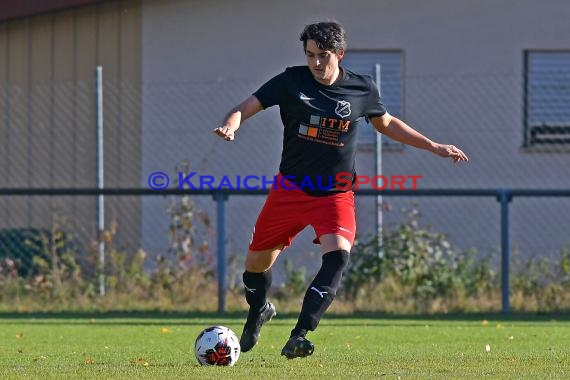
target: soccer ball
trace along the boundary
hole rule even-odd
[[[198,336],[195,343],[195,355],[199,363],[203,365],[233,366],[238,360],[240,353],[240,346],[239,341],[235,333],[230,329],[224,326],[213,326],[203,330]]]

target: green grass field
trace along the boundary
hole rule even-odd
[[[561,378],[570,378],[570,316],[514,316],[506,319],[500,315],[489,316],[399,317],[353,317],[327,316],[310,336],[316,347],[314,355],[304,359],[287,360],[279,354],[294,323],[292,316],[278,316],[265,326],[259,344],[250,352],[242,354],[235,367],[200,367],[194,357],[193,348],[195,337],[203,328],[215,324],[228,326],[240,335],[244,315],[229,316],[176,314],[132,315],[41,315],[24,317],[0,314],[0,379],[54,378],[197,379],[325,379],[494,378]]]

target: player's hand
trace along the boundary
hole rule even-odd
[[[441,157],[448,157],[452,158],[455,163],[462,161],[467,161],[469,160],[466,154],[461,150],[454,145],[438,144],[435,149],[434,153]]]
[[[217,127],[213,132],[217,135],[227,141],[233,141],[235,137],[234,132],[227,126]]]

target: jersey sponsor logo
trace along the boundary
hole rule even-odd
[[[335,110],[336,115],[340,116],[341,118],[345,118],[351,115],[351,105],[348,101],[340,100],[337,103]]]
[[[350,122],[350,120],[348,120],[344,121],[340,119],[326,118],[324,117],[320,119],[321,123],[320,126],[324,128],[328,128],[342,131],[343,132],[347,132],[349,128]]]
[[[310,115],[310,120],[309,124],[303,123],[300,124],[297,137],[319,143],[341,147],[345,145],[341,140],[341,134],[349,131],[350,120],[344,120],[335,118],[323,117],[316,115]]]

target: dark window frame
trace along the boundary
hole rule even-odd
[[[386,48],[356,49],[348,49],[347,54],[357,53],[355,54],[364,53],[362,54],[386,53],[397,53],[399,56],[400,65],[399,69],[400,73],[399,84],[400,100],[399,98],[400,107],[398,115],[388,108],[388,112],[399,118],[404,118],[405,110],[405,67],[406,57],[404,49]],[[383,137],[382,149],[387,152],[392,151],[400,151],[404,149],[404,144],[392,140],[387,137]],[[369,142],[362,142],[359,137],[358,144],[358,150],[366,150],[373,147],[375,143]],[[381,96],[383,95],[382,87],[380,88]],[[359,72],[362,74],[369,74],[367,73]],[[381,82],[380,86],[382,86]]]
[[[570,49],[526,49],[523,53],[523,68],[524,72],[523,97],[523,148],[547,148],[546,151],[555,148],[570,148],[570,118],[564,122],[555,122],[538,124],[534,123],[530,120],[531,94],[530,88],[532,80],[530,63],[532,54],[543,54],[554,53],[559,54],[561,53],[568,54],[569,63],[570,65]]]

